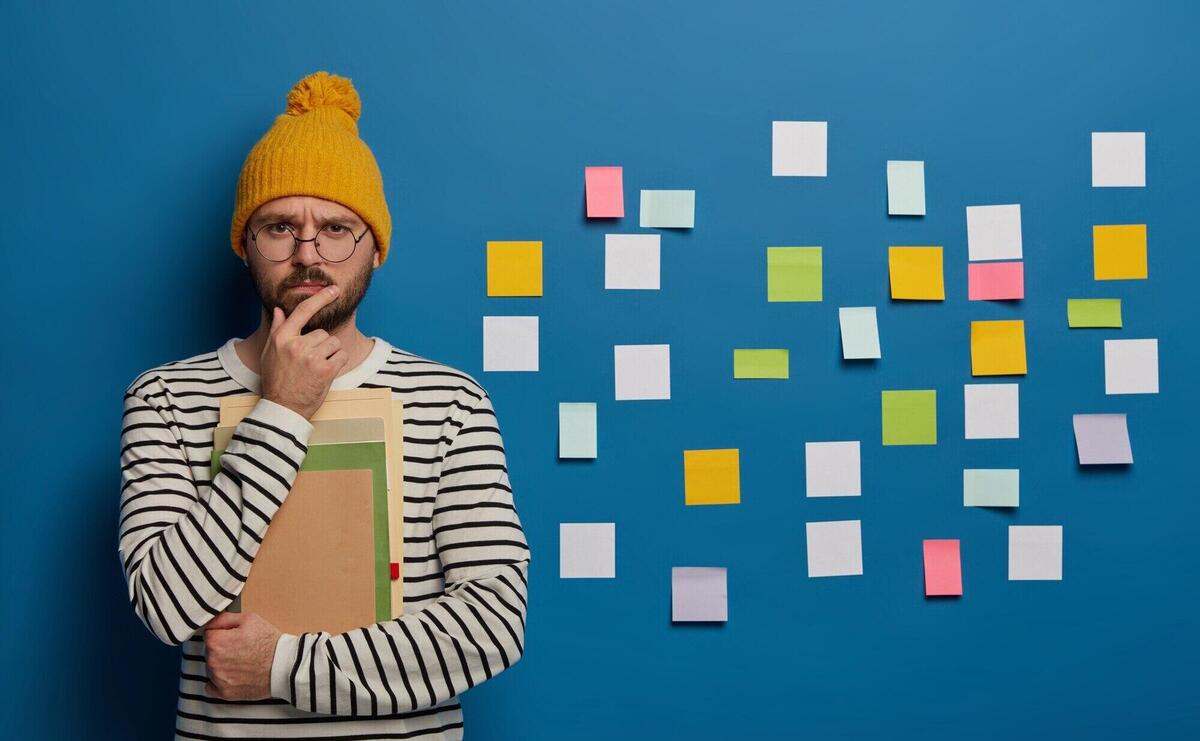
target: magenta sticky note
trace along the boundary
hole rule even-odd
[[[923,540],[926,596],[961,596],[963,592],[960,553],[960,541],[956,539]]]
[[[623,168],[619,166],[590,166],[585,168],[586,209],[588,218],[624,217],[623,192]]]
[[[1012,262],[977,262],[968,264],[968,300],[1007,300],[1024,298],[1023,261]]]

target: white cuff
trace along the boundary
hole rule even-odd
[[[247,416],[253,416],[256,420],[276,426],[294,435],[302,444],[306,444],[314,428],[313,424],[301,414],[283,405],[260,396],[255,406]]]
[[[272,664],[270,682],[271,696],[291,702],[291,671],[295,663],[300,636],[283,632],[277,641]]]

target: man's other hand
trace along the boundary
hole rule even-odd
[[[257,613],[239,613],[221,612],[204,626],[208,680],[205,693],[213,697],[229,700],[256,700],[271,698],[270,678],[275,648],[281,632]]]

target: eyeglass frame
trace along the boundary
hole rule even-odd
[[[320,234],[329,223],[322,225],[312,239],[300,239],[292,225],[287,222],[276,221],[263,224],[256,230],[252,230],[248,221],[244,227],[254,245],[257,252],[265,259],[274,263],[284,262],[291,259],[297,252],[301,242],[313,242],[317,252],[326,262],[337,263],[345,262],[353,255],[357,248],[358,243],[363,239],[370,230],[370,225],[366,227],[361,235],[355,238],[353,232],[347,225],[343,224],[354,239],[354,246],[346,257],[335,261],[324,256],[320,251],[318,239]],[[283,225],[291,234],[294,240],[292,252],[286,257],[278,260],[273,260],[265,255],[257,245],[257,234],[267,227],[274,225]]]

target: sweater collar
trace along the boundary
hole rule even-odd
[[[360,364],[335,378],[331,384],[330,389],[350,389],[357,388],[383,367],[391,351],[391,345],[381,337],[371,336],[374,343],[372,350]],[[242,361],[235,348],[235,344],[244,339],[239,337],[232,337],[218,349],[217,354],[220,363],[233,379],[253,393],[259,393],[261,389],[261,376],[250,368]]]

